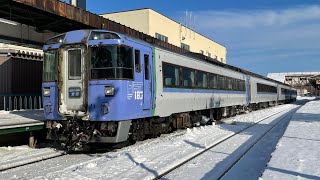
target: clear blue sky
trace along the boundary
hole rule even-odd
[[[184,12],[187,10],[192,12],[195,18],[195,30],[227,47],[227,63],[233,65],[264,75],[271,72],[320,71],[320,0],[196,0],[109,0],[87,0],[87,9],[96,14],[142,8],[151,8],[171,18],[183,23]]]

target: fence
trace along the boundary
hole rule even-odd
[[[43,108],[42,105],[42,98],[41,94],[0,94],[0,110],[11,111],[16,110],[20,110],[25,109],[23,110],[30,109],[39,109]]]

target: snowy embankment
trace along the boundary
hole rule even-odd
[[[217,145],[183,165],[163,177],[165,179],[232,179],[258,179],[261,175],[278,141],[281,137],[286,128],[287,125],[296,109],[289,111],[285,111],[267,118],[260,122],[237,134]]]
[[[275,151],[272,155],[272,157],[266,168],[265,172],[263,174],[262,179],[320,179],[320,100],[314,101],[308,103],[298,110],[296,114],[293,116],[291,121],[286,131],[283,136],[280,140]]]
[[[36,149],[30,148],[27,146],[18,146],[16,147],[0,147],[0,171],[11,168],[27,164],[54,157],[61,155],[63,153],[50,148]],[[40,126],[44,124],[42,120],[44,119],[43,110],[22,110],[20,111],[0,111],[0,129],[6,129],[23,127],[40,125]]]
[[[236,133],[269,115],[285,110],[288,111],[298,106],[290,104],[257,111],[247,114],[237,116],[233,118],[229,118],[228,121],[232,121],[237,123],[205,126],[189,129],[185,131],[180,131],[167,135],[163,135],[159,138],[146,140],[135,145],[122,149],[117,152],[109,152],[98,158],[94,158],[90,161],[79,163],[56,172],[54,172],[39,176],[37,179],[56,179],[81,179],[85,178],[100,179],[140,179],[144,178],[151,179],[157,176],[161,173],[181,162],[181,160],[198,153],[203,149]]]
[[[304,96],[297,96],[297,100],[316,100],[314,99],[318,98],[320,97],[316,97],[310,96],[312,97]]]

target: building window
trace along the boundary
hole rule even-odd
[[[208,57],[211,57],[211,53],[208,53]]]
[[[204,51],[202,50],[200,50],[200,54],[204,54]]]
[[[186,50],[190,51],[190,46],[186,44],[182,43],[181,44],[181,48]]]
[[[157,33],[155,33],[156,40],[157,39],[158,39],[165,42],[168,42],[168,37],[165,36]]]

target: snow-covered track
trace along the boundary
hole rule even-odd
[[[264,117],[252,124],[237,132],[232,133],[222,139],[219,140],[210,145],[207,146],[201,151],[196,152],[198,153],[192,154],[184,159],[180,160],[180,163],[177,163],[166,169],[161,172],[159,172],[159,176],[158,176],[154,179],[159,179],[168,175],[172,172],[177,170],[196,158],[200,156],[206,152],[223,143],[235,136],[244,132],[250,128],[259,124],[267,120],[284,112],[286,112],[284,114],[280,116],[280,118],[277,123],[273,124],[271,128],[268,131],[264,132],[262,136],[256,140],[256,142],[251,145],[250,146],[245,152],[238,156],[237,155],[237,159],[234,162],[229,165],[229,167],[224,169],[224,172],[220,172],[220,174],[217,179],[221,179],[233,166],[237,164],[242,157],[256,144],[270,131],[279,124],[282,120],[286,119],[294,114],[301,106],[298,107],[293,109],[290,108],[279,111],[265,117]],[[292,109],[289,111],[287,110]]]
[[[40,152],[37,151],[28,153],[11,159],[1,163],[0,166],[0,172],[3,171],[15,168],[22,166],[39,162],[44,160],[51,159],[61,156],[65,155],[66,154],[62,151],[59,151],[47,148],[46,149],[48,150],[40,150]]]

